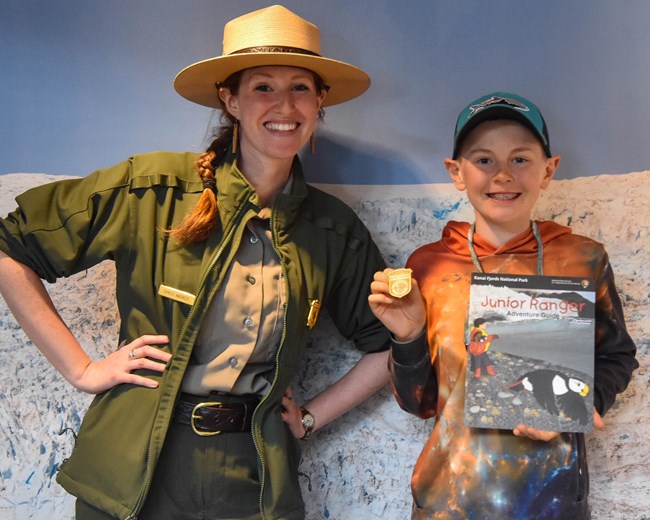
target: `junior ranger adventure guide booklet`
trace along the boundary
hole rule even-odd
[[[593,385],[594,363],[595,299],[594,281],[590,279],[569,277],[472,273],[466,336],[467,360],[465,410],[465,424],[471,427],[513,430],[519,423],[541,430],[554,431],[587,432],[593,429]]]

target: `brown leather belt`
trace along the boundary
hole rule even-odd
[[[206,396],[205,401],[197,402],[191,402],[180,399],[175,408],[173,420],[181,424],[190,425],[196,434],[202,436],[211,436],[229,432],[245,432],[251,430],[252,417],[259,400],[248,400],[237,402],[223,403]]]

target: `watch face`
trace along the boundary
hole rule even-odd
[[[315,419],[311,414],[307,413],[303,415],[302,420],[303,427],[306,429],[313,428],[313,427],[315,423]]]

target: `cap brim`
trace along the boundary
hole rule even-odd
[[[460,151],[460,147],[470,132],[483,122],[495,120],[513,120],[519,122],[529,129],[542,145],[547,156],[550,156],[550,151],[548,145],[530,120],[518,110],[504,106],[493,106],[488,109],[485,109],[471,118],[463,127],[454,140],[453,159],[457,159]]]
[[[330,106],[348,101],[363,94],[370,86],[370,77],[362,70],[352,65],[328,58],[290,53],[277,53],[273,52],[222,56],[205,60],[191,65],[179,72],[174,81],[174,88],[182,96],[191,101],[208,107],[220,108],[216,83],[224,81],[235,72],[249,68],[263,66],[290,66],[303,68],[317,73],[330,88],[322,106]]]

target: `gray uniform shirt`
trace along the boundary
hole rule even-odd
[[[282,337],[285,299],[284,286],[279,258],[272,245],[269,223],[271,212],[269,208],[263,208],[259,214],[248,222],[244,236],[222,286],[214,298],[199,333],[182,386],[184,392],[199,395],[206,395],[213,391],[240,395],[265,393],[272,382],[265,376],[273,367],[273,359]]]

